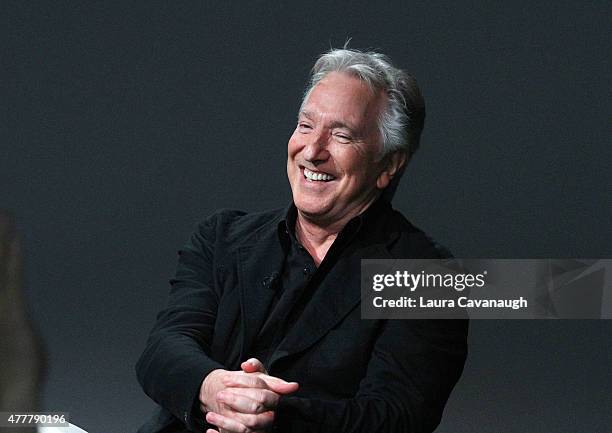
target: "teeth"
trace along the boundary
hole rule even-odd
[[[306,168],[304,168],[304,176],[308,179],[312,181],[327,181],[335,179],[335,177],[331,175],[324,173],[318,172],[316,173]]]

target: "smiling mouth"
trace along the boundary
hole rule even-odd
[[[335,177],[329,174],[321,172],[315,172],[304,167],[303,172],[304,177],[308,180],[311,181],[324,182],[328,182],[336,179]]]

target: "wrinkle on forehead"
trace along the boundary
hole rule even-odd
[[[311,121],[316,121],[324,117],[330,117],[329,124],[325,126],[332,128],[346,128],[350,130],[355,131],[358,129],[349,122],[338,120],[334,120],[333,113],[316,113],[313,111],[304,109],[299,113]]]
[[[378,120],[386,102],[385,93],[381,90],[377,91],[358,78],[346,73],[331,72],[312,89],[301,107],[299,114],[313,121],[325,121],[328,128],[345,127],[364,136],[376,132],[378,135]],[[316,101],[316,105],[311,102],[314,95]],[[343,107],[351,107],[343,111]],[[330,96],[326,95],[322,92],[327,92]]]

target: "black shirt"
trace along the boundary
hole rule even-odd
[[[259,333],[251,356],[260,360],[267,368],[270,358],[285,336],[298,319],[305,306],[331,267],[335,264],[342,253],[365,226],[367,222],[376,219],[376,215],[390,205],[380,198],[361,214],[350,220],[335,239],[319,267],[315,266],[315,261],[297,239],[295,232],[297,209],[293,203],[288,209],[285,220],[278,223],[278,235],[285,254],[282,270],[279,274],[272,277],[269,288],[277,293],[268,309],[268,317]]]

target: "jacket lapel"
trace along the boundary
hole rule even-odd
[[[283,251],[277,233],[278,221],[272,221],[270,225],[251,238],[249,242],[242,245],[236,252],[239,278],[241,311],[242,319],[242,336],[240,356],[241,361],[246,360],[254,341],[266,318],[267,311],[277,289],[284,257]]]
[[[303,350],[315,343],[340,322],[360,303],[361,291],[360,283],[361,275],[361,258],[387,258],[391,257],[384,244],[378,244],[356,250],[348,256],[341,257],[313,294],[305,309],[293,328],[289,330],[285,338],[273,355],[270,361],[270,370],[275,361]]]

